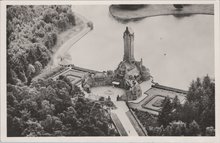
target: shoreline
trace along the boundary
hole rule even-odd
[[[79,18],[79,16],[74,13],[74,14],[76,18],[76,25],[73,25],[75,26],[69,28],[65,31],[58,33],[58,39],[57,43],[52,50],[53,54],[57,53],[57,51],[61,48],[64,43],[68,41],[71,37],[78,34],[83,29],[85,24],[84,24],[83,20]]]
[[[52,55],[51,60],[46,67],[42,70],[40,74],[33,78],[33,80],[44,77],[45,75],[58,71],[58,73],[60,69],[62,70],[61,66],[60,65],[56,63],[59,56],[63,56],[71,47],[74,44],[84,36],[90,31],[93,30],[88,25],[89,20],[88,20],[81,15],[75,12],[74,13],[75,15],[78,20],[78,24],[75,26],[70,28],[63,32],[62,32],[58,35],[59,41],[54,47]]]
[[[73,45],[77,42],[90,31],[93,29],[88,25],[89,21],[90,20],[88,20],[81,15],[75,12],[74,12],[76,17],[79,19],[80,19],[81,23],[79,26],[79,28],[80,30],[76,32],[74,30],[73,33],[69,34],[67,40],[66,38],[56,51],[53,55],[51,61],[51,65],[49,66],[55,66],[60,65],[57,62],[57,61],[60,55],[61,57],[65,55],[70,48],[72,48],[72,44]],[[67,33],[69,31],[68,29]]]
[[[119,8],[117,5],[110,5],[109,7],[109,11],[112,17],[116,19],[117,20],[126,22],[131,21],[139,20],[144,18],[158,16],[169,15],[173,15],[179,17],[188,16],[192,15],[197,14],[214,15],[214,5],[210,4],[205,4],[203,5],[199,4],[195,4],[184,6],[185,7],[180,10],[175,9],[172,4],[157,4],[155,5],[146,5],[145,7],[137,9],[138,10],[127,10]]]
[[[51,61],[53,63],[47,64],[52,66],[54,65],[54,61],[57,57],[58,56],[62,54],[60,53],[64,54],[68,49],[68,48],[72,48],[70,46],[75,43],[75,39],[74,38],[76,37],[86,29],[89,28],[87,24],[89,21],[82,16],[75,12],[74,13],[75,15],[78,20],[77,19],[78,24],[76,24],[76,26],[69,29],[61,33],[58,38],[59,38],[59,43],[55,46],[53,55]]]

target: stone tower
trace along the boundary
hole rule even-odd
[[[123,36],[124,42],[124,56],[123,61],[125,61],[131,63],[134,61],[135,61],[134,56],[134,34],[132,30],[131,29],[131,28],[126,27],[126,29]]]

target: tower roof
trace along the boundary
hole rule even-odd
[[[131,27],[126,26],[126,29],[124,33],[129,34],[134,34],[133,29],[132,31]]]

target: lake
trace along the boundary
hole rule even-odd
[[[167,16],[161,16],[145,18],[139,21],[126,23],[121,23],[112,18],[109,12],[109,5],[79,5],[73,6],[73,10],[92,21],[94,25],[94,29],[85,36],[68,51],[72,58],[72,63],[78,66],[95,70],[103,71],[106,70],[114,70],[123,58],[123,33],[127,25],[133,29],[135,37],[134,42],[134,51],[135,59],[139,61],[143,57],[143,64],[150,69],[151,74],[154,78],[154,81],[164,85],[187,90],[192,80],[198,77],[202,77],[207,74],[214,78],[214,16],[208,15],[195,15],[179,18],[171,15]]]

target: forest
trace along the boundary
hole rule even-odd
[[[57,80],[50,79],[46,80],[40,79],[37,81],[32,82],[30,86],[21,86],[9,84],[7,86],[7,135],[10,137],[29,136],[98,136],[117,136],[119,135],[113,124],[113,123],[109,115],[109,111],[107,109],[112,107],[113,105],[111,101],[105,101],[99,102],[91,101],[85,98],[83,93],[77,86],[73,86],[69,80],[69,79],[61,75]]]
[[[191,84],[186,98],[186,102],[182,105],[177,97],[172,100],[168,97],[165,98],[162,109],[158,116],[153,115],[146,112],[135,110],[135,112],[139,119],[145,127],[148,132],[148,135],[153,136],[215,136],[215,82],[208,75],[203,78],[197,78],[194,82],[194,79]]]
[[[13,6],[9,5],[7,8],[7,83],[14,84],[14,85],[18,84],[29,85],[33,77],[39,74],[41,71],[49,62],[53,53],[53,48],[56,44],[58,36],[58,34],[74,26],[75,26],[75,17],[72,11],[71,6],[61,5],[26,5],[19,5]]]
[[[32,78],[40,74],[50,61],[56,44],[60,33],[73,27],[76,25],[75,16],[70,6],[62,5],[34,5],[18,5],[16,6],[7,6],[7,136],[11,137],[30,136],[113,136],[118,135],[110,118],[108,109],[113,105],[111,101],[104,101],[96,103],[85,98],[83,92],[76,86],[72,85],[69,79],[61,75],[57,80],[40,78],[32,81]]]

